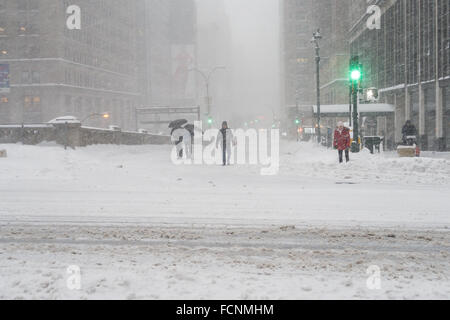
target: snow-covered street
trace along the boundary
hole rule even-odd
[[[450,192],[450,155],[426,153],[421,159],[399,159],[392,152],[374,156],[364,152],[353,156],[350,164],[338,165],[336,152],[309,144],[283,143],[280,172],[274,176],[261,176],[257,166],[174,166],[170,160],[170,146],[95,146],[68,151],[56,145],[25,146],[19,145],[0,145],[0,149],[8,149],[8,158],[0,159],[0,298],[109,298],[200,299],[397,298],[427,298],[448,299],[450,295],[450,219],[447,199]],[[80,266],[82,289],[68,290],[66,269],[73,265]],[[371,290],[366,283],[370,275],[365,272],[373,266],[380,268],[381,289]]]

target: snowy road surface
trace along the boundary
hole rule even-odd
[[[95,146],[66,151],[57,146],[0,145],[0,149],[8,149],[8,158],[0,159],[0,298],[152,298],[294,299],[302,298],[450,298],[449,232],[450,158],[448,154],[429,154],[419,159],[399,159],[389,153],[372,156],[366,153],[353,155],[351,164],[337,165],[335,152],[318,148],[309,144],[283,144],[280,172],[277,176],[260,176],[259,167],[245,166],[174,166],[169,159],[170,148],[165,146]],[[66,268],[74,264],[81,268],[82,290],[68,290]],[[365,273],[372,265],[380,269],[381,290],[370,290],[366,283],[371,274]]]

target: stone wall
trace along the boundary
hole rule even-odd
[[[171,144],[170,136],[163,136],[144,133],[110,130],[104,129],[83,127],[76,123],[69,123],[65,124],[24,125],[16,125],[0,126],[0,144],[11,143],[22,143],[28,145],[36,145],[45,142],[54,142],[67,147],[81,147],[98,144],[135,145],[158,144]]]

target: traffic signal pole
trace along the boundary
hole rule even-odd
[[[354,80],[353,85],[352,95],[353,103],[353,140],[352,144],[351,149],[352,152],[356,153],[360,151],[359,138],[359,126],[358,105],[358,82]]]
[[[363,70],[362,66],[359,62],[359,56],[353,56],[350,61],[350,80],[352,93],[353,113],[353,141],[351,147],[351,151],[355,153],[360,151],[359,131],[358,102],[358,94],[363,75]]]

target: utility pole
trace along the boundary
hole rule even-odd
[[[353,100],[352,102],[353,92],[353,85],[351,82],[349,85],[349,126],[353,125],[352,124],[352,106]]]
[[[359,62],[359,56],[353,56],[350,61],[350,79],[352,91],[353,109],[353,140],[351,148],[352,152],[356,153],[360,151],[359,129],[358,108],[358,95],[363,74],[362,70],[362,66]]]
[[[320,60],[321,62],[320,53],[320,49],[319,42],[322,38],[321,34],[320,33],[320,29],[317,30],[317,31],[313,33],[313,39],[312,37],[311,43],[315,43],[315,50],[316,58],[315,56],[316,66],[316,90],[317,98],[316,96],[317,102],[317,128],[318,142],[320,145],[321,141],[321,112],[320,89]]]
[[[195,68],[194,68],[189,71],[195,71],[199,73],[201,75],[205,82],[207,99],[206,106],[207,104],[207,112],[208,120],[209,124],[212,124],[211,111],[211,106],[210,87],[210,83],[211,77],[215,71],[219,70],[220,69],[226,69],[226,67],[222,66],[217,66],[213,68],[207,73],[204,72],[199,69]]]

